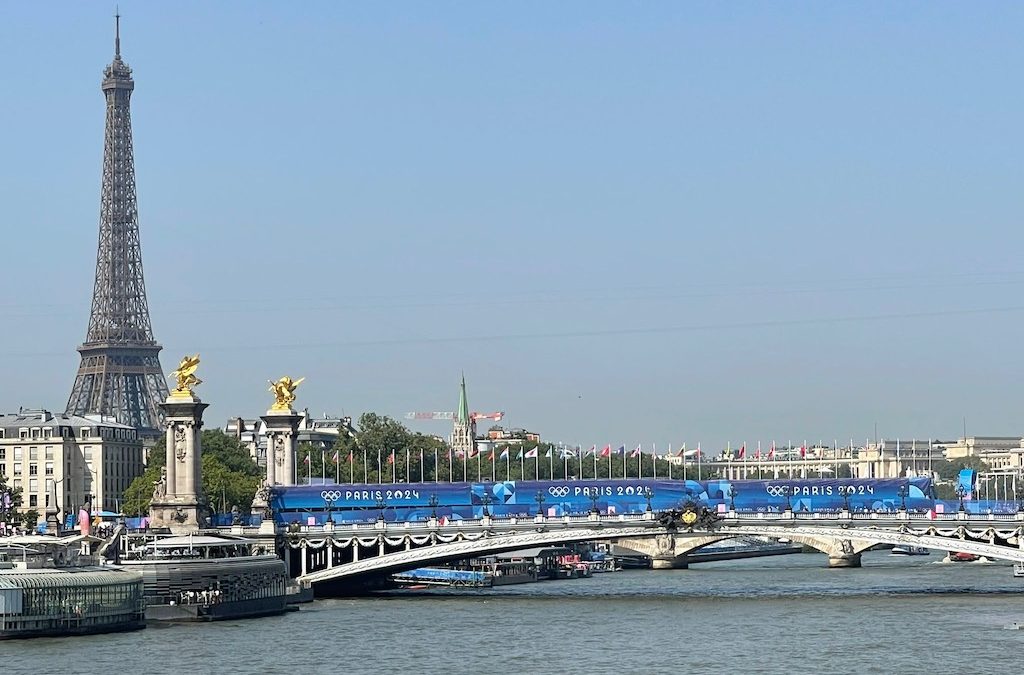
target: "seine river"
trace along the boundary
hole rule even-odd
[[[1004,630],[1003,625],[1024,619],[1024,579],[1014,579],[1007,564],[940,564],[937,552],[928,557],[902,558],[871,552],[860,570],[828,570],[823,555],[807,554],[699,565],[689,570],[619,572],[586,579],[504,587],[496,590],[394,594],[376,598],[321,600],[287,616],[229,623],[174,625],[124,635],[0,642],[1,673],[394,673],[937,673],[1020,673],[1024,631]]]

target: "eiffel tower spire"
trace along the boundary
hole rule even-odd
[[[168,396],[168,387],[159,360],[160,346],[153,337],[143,274],[137,208],[130,111],[130,99],[134,86],[130,67],[121,59],[119,19],[117,15],[114,59],[105,70],[101,88],[106,98],[106,114],[99,236],[92,308],[85,342],[78,349],[83,358],[67,405],[67,413],[81,415],[95,413],[116,417],[118,421],[136,427],[143,436],[155,437],[160,434],[161,416],[158,404]]]

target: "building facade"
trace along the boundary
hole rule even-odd
[[[36,509],[42,518],[48,513],[74,514],[87,500],[91,500],[92,510],[119,511],[125,490],[144,470],[143,442],[136,428],[117,422],[113,417],[95,415],[79,416],[40,410],[23,409],[16,413],[0,415],[0,471],[9,486],[22,491],[22,511]]]

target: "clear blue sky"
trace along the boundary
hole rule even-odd
[[[572,443],[715,444],[871,436],[956,437],[966,416],[969,434],[1024,434],[1020,345],[1024,332],[1021,134],[1024,6],[1016,3],[338,3],[122,3],[122,51],[136,78],[133,115],[144,261],[154,328],[169,372],[182,353],[200,351],[209,424],[267,409],[267,378],[305,375],[297,403],[319,414],[453,409],[464,370],[473,410],[506,410],[506,423]],[[94,269],[104,109],[99,79],[112,54],[113,3],[0,4],[1,127],[0,199],[5,223],[1,409],[65,406],[86,329]],[[435,422],[414,428],[447,434],[448,426]]]

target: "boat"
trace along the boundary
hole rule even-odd
[[[891,549],[890,555],[909,556],[926,556],[931,554],[930,550],[924,547],[916,546],[896,546]]]
[[[943,558],[943,562],[955,563],[991,562],[986,558],[979,555],[963,552],[950,552]]]
[[[23,535],[0,538],[0,639],[95,634],[131,631],[145,628],[145,608],[142,577],[137,573],[100,566],[98,558],[91,554],[91,545],[100,540],[87,535],[60,537],[52,535]]]
[[[142,533],[124,535],[121,539],[118,559],[113,567],[136,572],[143,577],[147,621],[211,621],[276,615],[288,611],[288,576],[284,561],[274,555],[253,555],[254,541],[239,537],[208,534],[169,535]]]
[[[1013,567],[1013,576],[1016,578],[1024,578],[1024,562],[1016,562]]]

